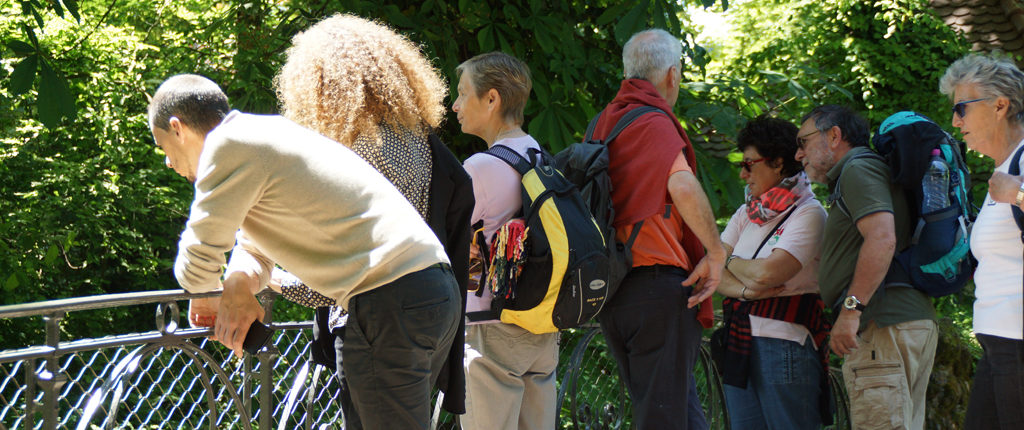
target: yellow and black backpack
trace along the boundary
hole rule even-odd
[[[517,325],[533,333],[542,334],[579,326],[595,316],[609,298],[609,259],[606,241],[575,185],[567,180],[554,166],[549,154],[535,149],[529,150],[527,159],[506,146],[495,145],[484,153],[503,160],[522,176],[522,217],[508,222],[496,232],[489,250],[482,249],[486,265],[477,295],[488,287],[494,295],[491,310],[466,313],[470,321],[499,319],[503,322]]]

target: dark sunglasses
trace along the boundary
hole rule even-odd
[[[988,100],[988,98],[981,98],[977,99],[970,100],[962,101],[953,105],[951,110],[953,114],[962,118],[965,116],[966,106],[968,104],[980,101]]]
[[[755,164],[760,162],[765,161],[766,158],[762,157],[762,158],[754,160],[748,161],[741,161],[736,163],[737,167],[741,168],[749,173],[751,172],[751,167]]]

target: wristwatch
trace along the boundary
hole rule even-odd
[[[847,310],[852,310],[863,311],[866,307],[858,298],[852,295],[848,295],[843,302],[843,307]]]
[[[1022,182],[1021,187],[1018,189],[1015,200],[1015,206],[1016,206],[1020,207],[1023,202],[1024,204],[1024,182]]]

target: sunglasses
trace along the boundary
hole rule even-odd
[[[751,167],[755,164],[760,162],[765,161],[766,158],[762,157],[762,158],[754,160],[748,161],[741,161],[736,163],[737,167],[741,168],[749,173],[751,172]]]
[[[953,114],[962,118],[965,116],[966,106],[968,104],[980,101],[988,100],[988,98],[981,98],[977,99],[970,100],[962,101],[953,105],[951,110]]]

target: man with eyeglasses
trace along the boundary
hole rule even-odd
[[[903,190],[890,182],[888,164],[871,154],[868,123],[850,109],[833,105],[816,107],[803,118],[798,134],[796,159],[801,161],[811,181],[827,185],[831,194],[827,220],[825,225],[818,279],[822,297],[826,305],[832,305],[836,317],[830,340],[830,349],[844,359],[843,372],[851,407],[850,414],[854,428],[919,429],[924,427],[926,392],[937,343],[937,330],[934,307],[927,295],[913,288],[888,285],[883,288],[895,251],[907,247],[911,236],[911,216]]]

